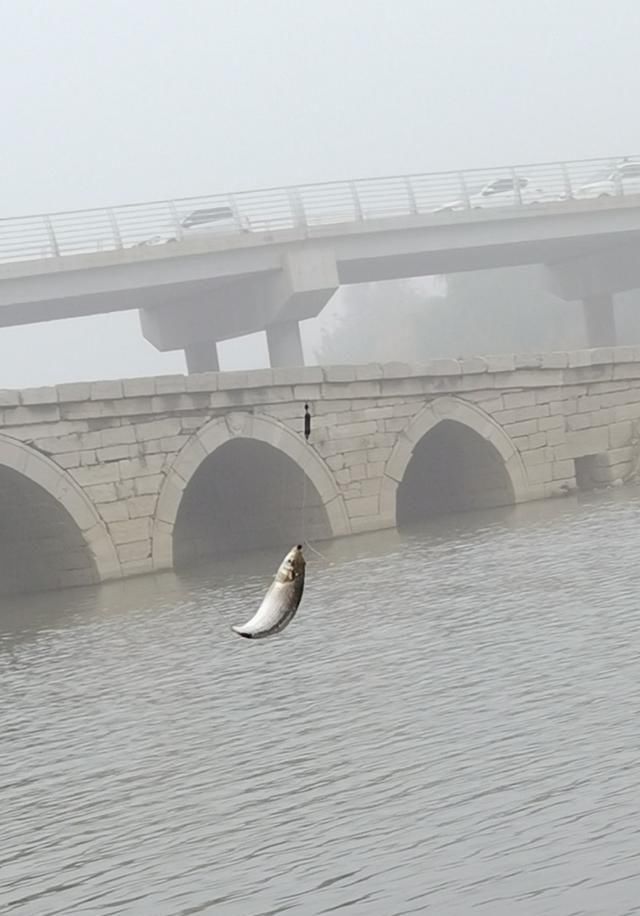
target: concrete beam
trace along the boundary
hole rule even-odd
[[[586,256],[572,258],[546,265],[550,290],[556,295],[567,301],[584,300],[593,297],[604,296],[630,289],[640,287],[640,242],[622,245],[616,245],[612,240],[607,248],[592,253]]]
[[[202,290],[196,295],[188,299],[176,299],[157,307],[141,309],[139,313],[143,336],[160,351],[180,349],[206,341],[218,341],[232,338],[261,330],[276,317],[276,311],[269,294],[271,286],[268,276],[257,278],[249,278]]]
[[[272,324],[266,328],[266,335],[271,367],[295,367],[304,366],[304,357],[298,321],[287,321]]]
[[[159,306],[139,310],[143,336],[161,351],[196,347],[198,353],[203,341],[212,342],[228,339],[265,329],[275,365],[303,365],[302,353],[297,324],[300,320],[317,316],[338,287],[338,275],[334,252],[318,246],[298,248],[283,255],[281,270],[201,289],[188,300],[165,302]],[[273,323],[277,329],[272,333],[268,330]],[[190,357],[199,364],[200,356]]]
[[[340,285],[335,250],[325,246],[315,245],[288,250],[283,256],[281,270],[272,277],[272,300],[279,322],[293,320],[298,321],[314,317],[319,314]]]

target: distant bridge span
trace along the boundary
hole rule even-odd
[[[138,308],[144,335],[160,350],[185,349],[189,371],[217,370],[216,342],[265,329],[273,367],[303,364],[298,321],[316,316],[341,284],[537,263],[548,266],[550,288],[567,300],[583,299],[590,345],[616,344],[612,294],[640,285],[640,162],[624,158],[358,180],[0,220],[0,327]]]

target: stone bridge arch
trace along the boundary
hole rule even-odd
[[[416,449],[427,434],[444,422],[454,423],[471,431],[491,446],[500,457],[510,485],[514,504],[529,499],[527,474],[520,455],[510,438],[497,421],[476,405],[455,397],[443,396],[432,401],[423,408],[400,434],[385,467],[381,488],[380,503],[380,512],[387,525],[397,525],[398,491]]]
[[[31,585],[40,586],[37,571],[46,561],[46,547],[55,547],[55,539],[69,534],[79,550],[86,549],[93,568],[74,567],[72,561],[66,566],[65,573],[54,585],[75,585],[121,577],[121,569],[115,546],[96,508],[82,489],[64,469],[42,453],[18,440],[0,433],[0,481],[5,473],[4,500],[18,500],[3,514],[10,527],[8,545],[15,550],[17,532],[27,533],[25,551],[28,545],[32,555],[29,561],[33,574]],[[35,504],[39,505],[40,519],[51,520],[51,530],[48,534],[49,544],[45,544],[47,532],[43,532],[37,519],[32,520],[35,527],[29,536],[28,521],[21,515],[34,509]],[[64,563],[66,545],[61,543],[57,552],[57,561]],[[32,538],[37,533],[43,534],[43,542],[39,543]],[[51,559],[51,572],[55,562]],[[5,532],[0,531],[0,540]]]
[[[160,491],[153,527],[152,557],[155,570],[174,567],[174,534],[182,501],[188,486],[204,462],[224,446],[239,440],[245,440],[267,446],[289,459],[303,472],[317,494],[325,512],[331,538],[350,534],[351,528],[343,497],[329,468],[313,449],[297,434],[284,424],[270,417],[246,412],[234,412],[225,416],[211,420],[192,436],[177,455],[167,474]]]

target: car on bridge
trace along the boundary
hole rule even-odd
[[[250,226],[247,218],[236,215],[230,206],[219,206],[197,209],[178,221],[179,232],[165,235],[157,235],[137,243],[135,247],[160,245],[174,242],[187,237],[206,235],[231,234],[250,231]]]
[[[509,176],[495,179],[485,185],[476,192],[469,194],[468,202],[461,198],[438,207],[433,212],[437,213],[458,211],[468,209],[475,209],[488,207],[529,205],[541,203],[546,203],[563,199],[560,194],[547,192],[541,188],[534,187],[528,178],[521,176]]]
[[[591,181],[578,189],[573,195],[575,199],[589,199],[610,197],[620,195],[636,194],[640,193],[640,161],[623,160],[620,164],[608,171],[602,172]]]

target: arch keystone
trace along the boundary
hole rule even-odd
[[[226,423],[229,431],[232,436],[249,438],[251,437],[252,415],[245,412],[232,412],[226,416]]]

